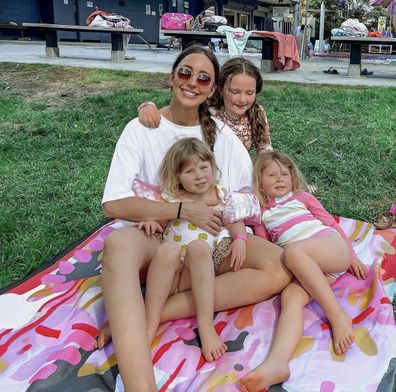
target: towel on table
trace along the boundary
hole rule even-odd
[[[297,43],[294,35],[286,35],[282,33],[278,32],[258,31],[254,31],[255,34],[261,35],[265,37],[270,37],[275,40],[274,45],[274,66],[275,70],[281,71],[292,70],[296,69],[300,67],[300,60],[299,60]]]

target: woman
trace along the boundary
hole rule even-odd
[[[117,144],[106,185],[103,200],[105,216],[131,221],[168,220],[180,217],[213,234],[217,234],[221,226],[220,213],[212,208],[211,203],[198,201],[183,204],[181,210],[179,203],[156,202],[136,197],[131,189],[135,176],[149,183],[159,184],[159,164],[171,144],[180,137],[197,137],[204,140],[214,152],[221,175],[222,185],[230,190],[238,190],[251,184],[251,160],[245,148],[232,131],[222,123],[211,118],[206,101],[214,93],[218,79],[219,67],[214,53],[200,46],[192,46],[181,52],[175,62],[169,79],[173,97],[170,105],[161,109],[161,127],[154,131],[141,125],[137,119],[132,120],[125,128]],[[140,273],[146,270],[160,243],[159,238],[149,237],[135,227],[127,226],[110,234],[105,243],[103,258],[103,291],[106,310],[108,314],[120,372],[127,391],[157,391],[151,361],[143,299],[140,288]],[[215,279],[215,300],[214,307],[217,311],[258,302],[279,292],[290,282],[290,274],[280,261],[281,248],[255,236],[250,236],[247,246],[247,257],[243,269],[233,273],[229,260],[224,260],[220,269],[222,275]],[[195,315],[194,301],[189,290],[170,297],[165,305],[161,321],[176,319]]]

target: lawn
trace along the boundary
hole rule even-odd
[[[137,105],[146,100],[153,100],[160,106],[170,102],[170,93],[165,75],[159,74],[36,65],[19,65],[2,63],[0,69],[0,288],[16,281],[75,241],[104,220],[100,205],[103,188],[115,144],[125,124],[137,115]],[[271,82],[266,84],[258,99],[266,109],[271,128],[271,135],[274,147],[285,151],[295,158],[309,182],[317,186],[316,195],[330,212],[334,214],[372,222],[380,212],[387,210],[395,200],[396,168],[395,134],[396,130],[396,93],[394,88],[304,85]]]

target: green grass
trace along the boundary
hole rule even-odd
[[[106,70],[27,65],[0,64],[0,287],[14,282],[82,236],[104,220],[100,204],[105,180],[115,144],[125,124],[137,115],[137,105],[146,100],[154,100],[160,107],[170,101],[170,94],[166,75]],[[396,157],[395,149],[396,97],[395,89],[336,86],[316,86],[267,82],[259,99],[267,111],[274,146],[287,152],[296,160],[310,183],[319,187],[316,194],[331,213],[367,221],[371,221],[395,201]]]

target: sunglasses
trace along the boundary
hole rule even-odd
[[[205,87],[209,86],[212,80],[212,77],[208,74],[203,72],[197,73],[193,73],[191,69],[190,68],[182,66],[177,69],[176,74],[178,78],[182,81],[189,81],[192,77],[193,75],[196,76],[196,80],[198,85],[201,87]]]

